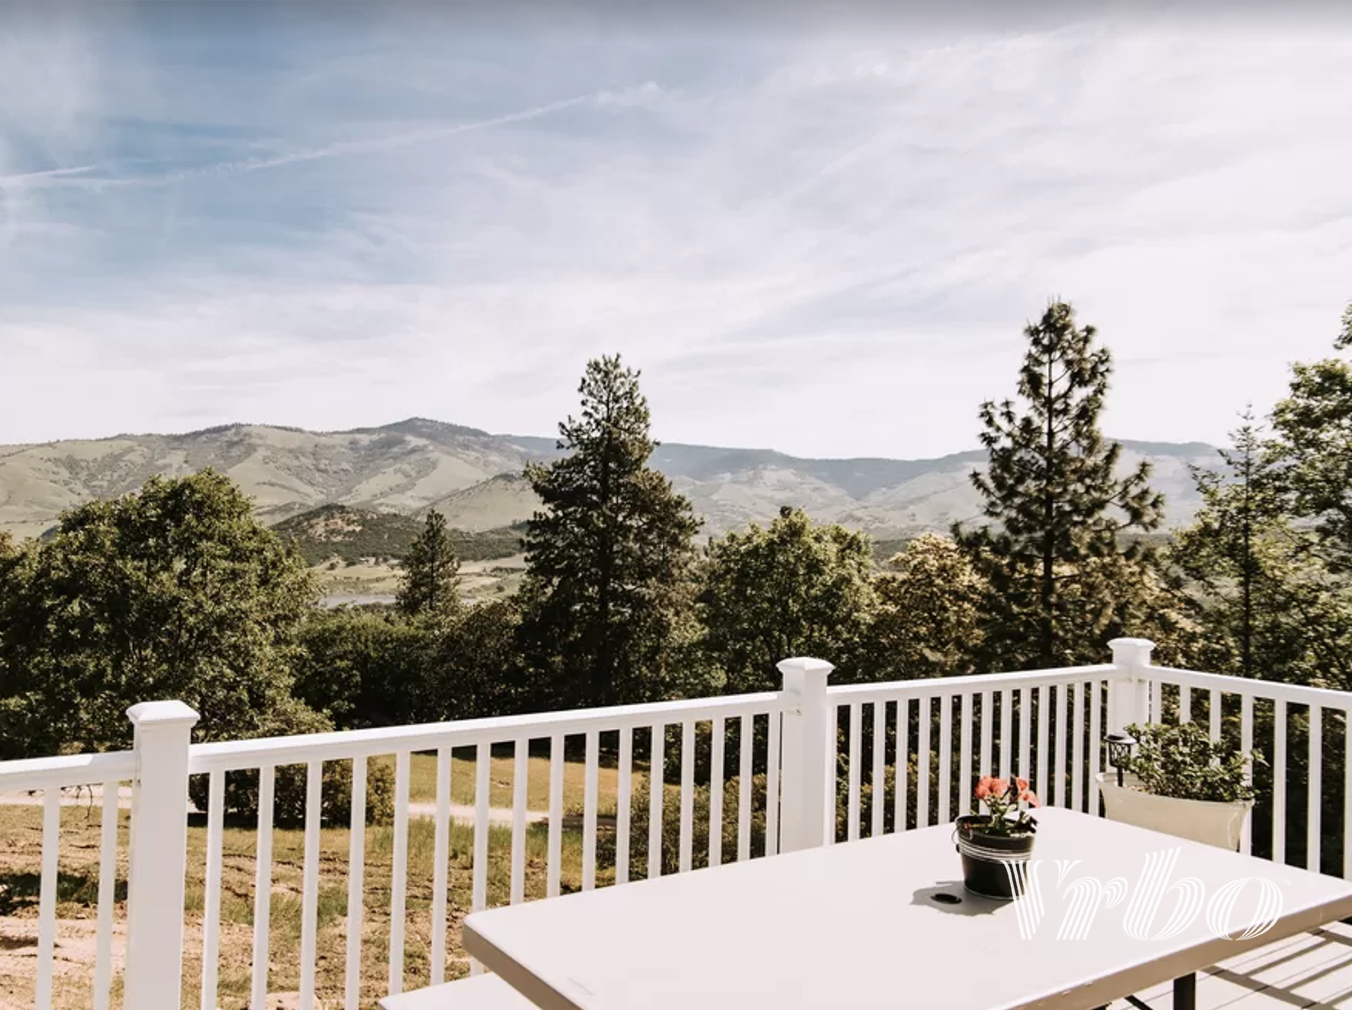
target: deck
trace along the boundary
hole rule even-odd
[[[1300,1008],[1349,1010],[1352,1006],[1352,926],[1341,921],[1311,933],[1296,935],[1238,956],[1197,975],[1197,1010],[1288,1010]],[[1165,984],[1137,995],[1154,1010],[1172,1010],[1171,985]],[[1133,1010],[1126,1000],[1111,1003],[1111,1010]]]

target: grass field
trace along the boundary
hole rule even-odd
[[[41,831],[41,807],[0,808],[0,1010],[32,1007],[35,976]],[[90,1006],[93,981],[98,880],[99,809],[70,807],[62,810],[55,1007],[65,1010]],[[249,1004],[256,833],[250,828],[231,827],[224,831],[218,1004],[221,1010],[241,1010]],[[324,1009],[342,1005],[348,913],[348,831],[322,830],[316,990]],[[269,992],[294,993],[298,989],[303,860],[303,831],[274,831]],[[362,1008],[371,1007],[387,992],[393,828],[367,828],[362,933]],[[429,982],[434,838],[434,822],[426,818],[410,820],[404,987],[424,986]],[[447,977],[463,976],[470,967],[460,943],[460,924],[471,906],[473,830],[469,826],[452,823],[448,885]],[[184,975],[184,1007],[199,1006],[205,865],[205,828],[195,825],[189,830]],[[494,828],[490,833],[488,887],[490,904],[506,903],[510,892],[510,830]],[[526,897],[543,897],[546,889],[547,826],[540,824],[527,828]],[[561,885],[565,893],[581,886],[581,832],[564,828]],[[122,813],[115,964],[121,966],[125,892],[127,812]],[[613,881],[613,869],[598,868],[597,884]],[[119,981],[114,983],[114,1006],[121,1006]]]
[[[452,756],[451,803],[468,806],[475,802],[475,782],[476,766],[472,750],[456,750]],[[410,800],[427,804],[435,801],[436,779],[436,758],[434,754],[417,753],[410,756]],[[514,776],[514,758],[508,754],[492,756],[490,767],[490,807],[511,808]],[[531,756],[528,761],[527,810],[547,811],[549,797],[549,761],[547,757]],[[564,783],[563,810],[576,810],[582,808],[585,792],[585,767],[582,762],[564,762]],[[598,770],[598,796],[600,809],[614,808],[617,800],[619,776],[616,768],[601,766]],[[372,761],[393,767],[395,759],[383,757]],[[634,762],[634,772],[646,771],[646,763]]]

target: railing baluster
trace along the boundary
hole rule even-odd
[[[214,770],[209,777],[209,788],[203,922],[203,953],[201,983],[201,1010],[217,1010],[221,885],[222,867],[224,772]],[[102,896],[99,910],[102,917]],[[105,817],[107,808],[107,799],[105,795]],[[117,809],[114,804],[114,817]]]
[[[481,742],[476,746],[475,759],[475,804],[472,875],[471,911],[477,911],[487,907],[488,846],[490,831],[490,794],[491,744]],[[482,974],[483,967],[477,958],[470,958],[470,975]]]
[[[695,724],[687,719],[682,725],[681,756],[681,770],[678,868],[680,872],[689,872],[693,864],[693,827]]]
[[[1343,856],[1343,875],[1345,879],[1352,879],[1352,841],[1349,841],[1349,833],[1352,833],[1352,709],[1343,710],[1344,732],[1345,738],[1344,749],[1343,832],[1342,836]]]
[[[872,704],[873,754],[871,777],[871,816],[870,837],[881,836],[884,832],[884,807],[886,795],[885,784],[885,736],[886,702],[878,701]]]
[[[1213,688],[1209,690],[1209,727],[1210,739],[1214,742],[1220,741],[1221,737],[1222,715],[1222,699],[1219,691]]]
[[[917,758],[917,828],[929,827],[930,742],[931,738],[932,701],[930,696],[922,696],[919,700],[919,723],[918,730],[919,738]]]
[[[1050,713],[1049,702],[1052,689],[1049,685],[1039,685],[1037,689],[1037,771],[1035,781],[1035,792],[1039,793],[1043,803],[1052,803],[1052,794],[1048,778]]]
[[[96,958],[93,1000],[94,1010],[109,1010],[111,993],[113,920],[117,866],[117,848],[119,813],[119,782],[113,781],[102,784],[103,791],[100,833],[99,894]],[[216,969],[217,937],[219,933],[220,815],[221,803],[217,798],[223,790],[222,772],[212,773],[211,794],[216,805],[215,827],[216,893],[214,924],[210,934],[204,934],[204,977],[203,1000],[204,1010],[216,1010],[214,977]],[[211,805],[209,802],[208,825],[208,862],[210,866],[213,834]],[[209,963],[213,975],[210,1004],[206,1002],[206,967]],[[211,879],[208,875],[206,914],[211,912]]]
[[[633,730],[623,727],[619,732],[619,756],[617,800],[616,855],[616,883],[627,883],[629,878],[631,805],[632,801],[632,758]]]
[[[1103,771],[1102,722],[1104,698],[1103,682],[1097,679],[1090,682],[1089,705],[1090,727],[1088,741],[1089,757],[1088,780],[1088,803],[1087,812],[1092,816],[1098,816],[1100,807],[1098,774]]]
[[[979,777],[991,776],[993,772],[991,763],[992,757],[993,707],[993,694],[991,690],[986,689],[981,692],[981,732],[979,766]]]
[[[651,743],[649,797],[649,831],[647,865],[647,876],[651,880],[660,876],[662,860],[662,831],[664,792],[664,768],[665,724],[657,723],[651,728]]]
[[[1274,703],[1274,757],[1272,771],[1273,778],[1272,837],[1272,858],[1275,863],[1285,864],[1286,808],[1286,776],[1287,716],[1285,700],[1277,699]]]
[[[436,762],[433,889],[431,904],[431,953],[430,976],[432,985],[442,984],[445,979],[446,930],[452,759],[451,747],[444,746],[437,749]]]
[[[999,694],[999,705],[1000,709],[999,724],[999,759],[1000,777],[1008,779],[1012,772],[1012,724],[1011,691],[1007,689],[1000,689]]]
[[[275,769],[271,764],[259,768],[259,804],[257,825],[251,1001],[251,1010],[265,1010],[269,968],[269,928],[272,873],[272,848]]]
[[[855,703],[849,706],[848,771],[847,840],[852,841],[858,840],[860,832],[861,792],[861,766],[862,753],[861,744],[862,730],[861,723],[862,715],[861,704]]]
[[[595,886],[598,807],[599,801],[599,732],[594,729],[587,732],[585,745],[582,890],[592,890]]]
[[[1241,696],[1241,753],[1247,755],[1253,753],[1253,721],[1254,699],[1251,694],[1246,693]],[[1252,814],[1244,819],[1241,829],[1240,852],[1246,855],[1251,853]],[[1244,782],[1252,787],[1253,781],[1253,766],[1251,761],[1245,761]],[[1348,774],[1352,774],[1351,767]]]
[[[361,948],[364,906],[364,862],[366,815],[367,760],[365,756],[353,757],[348,872],[348,889],[345,968],[345,1010],[358,1010],[360,999],[361,967]]]
[[[312,761],[307,764],[307,778],[302,899],[301,974],[299,998],[300,1010],[313,1010],[315,993],[315,964],[317,949],[317,923],[319,872],[319,841],[322,787],[322,761]]]
[[[709,817],[708,865],[711,867],[721,865],[722,845],[723,794],[726,725],[723,717],[713,719],[711,730],[710,800]]]
[[[778,854],[779,778],[781,757],[780,750],[781,716],[780,712],[770,712],[768,716],[767,767],[766,855]],[[881,796],[877,802],[884,802]]]
[[[1083,810],[1083,783],[1086,760],[1084,752],[1084,724],[1083,685],[1077,681],[1071,687],[1073,715],[1071,724],[1073,735],[1071,746],[1072,793],[1070,807],[1076,810]]]
[[[897,705],[896,739],[894,809],[894,830],[900,832],[908,829],[909,825],[908,797],[909,777],[909,758],[910,698],[900,698]]]
[[[1191,690],[1188,685],[1179,683],[1179,723],[1186,723],[1192,721],[1191,707]]]
[[[396,753],[395,799],[391,887],[390,936],[388,967],[389,994],[393,995],[401,993],[403,984],[407,869],[410,754],[407,750]]]
[[[1306,869],[1316,873],[1321,872],[1321,849],[1322,781],[1322,708],[1318,703],[1312,703],[1309,707],[1307,822]]]
[[[738,799],[739,804],[738,817],[738,862],[750,859],[750,853],[753,793],[753,769],[752,760],[754,740],[754,716],[743,714],[740,719],[739,747],[740,751]]]
[[[563,755],[565,739],[564,734],[554,734],[551,738],[549,776],[548,816],[547,881],[546,893],[548,897],[555,897],[560,893],[561,861],[561,826],[563,803]]]
[[[838,744],[840,735],[839,716],[840,706],[828,702],[828,710],[830,714],[830,725],[827,736],[830,765],[827,773],[829,796],[828,800],[830,815],[825,837],[826,844],[831,845],[836,843],[838,816],[839,775]]]
[[[56,919],[56,899],[57,895],[61,790],[57,787],[49,787],[44,791],[41,868],[39,891],[39,933],[37,959],[36,1006],[42,1010],[49,1010],[52,1001]]]
[[[1028,686],[1019,689],[1018,698],[1019,722],[1019,734],[1017,774],[1026,779],[1031,783],[1033,778],[1029,765],[1031,746],[1030,736],[1031,726],[1031,709],[1032,705],[1031,690]]]
[[[945,694],[940,697],[940,735],[938,781],[938,824],[945,824],[950,820],[952,751],[952,724],[951,695]]]
[[[529,800],[528,792],[529,772],[529,738],[518,738],[514,743],[512,847],[511,857],[510,904],[518,904],[524,900],[524,873],[527,817]]]
[[[1066,723],[1067,719],[1066,684],[1059,684],[1054,686],[1055,700],[1055,762],[1053,769],[1055,784],[1055,806],[1067,807],[1066,796]]]
[[[964,691],[961,702],[960,749],[958,788],[958,815],[965,815],[972,813],[972,788],[971,777],[973,694],[969,691]]]

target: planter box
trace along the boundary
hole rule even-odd
[[[1242,828],[1253,806],[1252,801],[1219,802],[1184,799],[1160,796],[1140,790],[1136,777],[1127,773],[1122,788],[1117,785],[1115,772],[1097,774],[1107,818],[1232,851],[1238,851]]]

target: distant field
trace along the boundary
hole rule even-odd
[[[323,594],[327,596],[392,596],[397,592],[400,570],[392,565],[367,563],[351,565],[326,563],[312,569],[318,578]],[[480,599],[496,597],[515,589],[524,571],[524,556],[518,555],[509,558],[464,562],[461,566],[461,590],[463,595]]]

